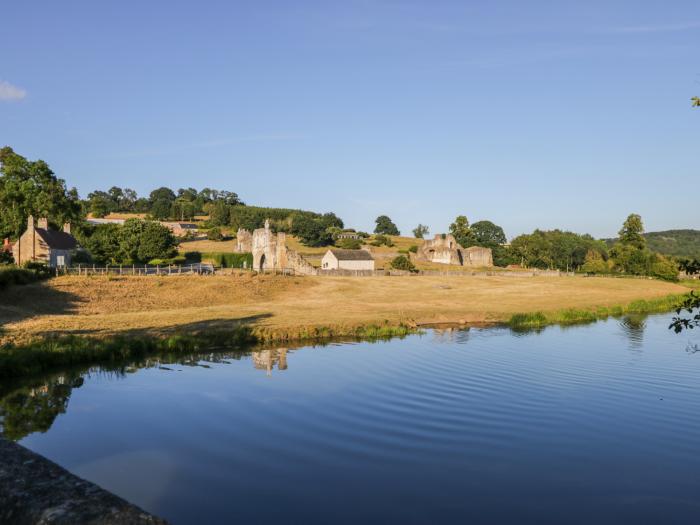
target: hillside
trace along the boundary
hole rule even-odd
[[[653,251],[666,255],[687,258],[695,258],[700,259],[700,230],[686,229],[680,230],[671,230],[656,232],[650,232],[643,234],[647,241],[648,247]],[[604,239],[609,248],[615,243],[617,239]]]
[[[650,249],[657,252],[667,255],[700,259],[700,230],[685,229],[681,230],[672,230],[657,232],[651,232],[644,234]]]

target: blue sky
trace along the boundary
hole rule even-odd
[[[700,227],[697,184],[700,111],[690,109],[690,96],[700,95],[700,1],[411,1],[387,0],[211,2],[139,1],[11,2],[3,6],[0,36],[0,143],[30,158],[42,158],[83,195],[118,184],[145,193],[160,185],[235,190],[247,203],[337,212],[350,227],[371,230],[375,216],[388,213],[406,234],[419,222],[430,225],[431,233],[444,232],[457,214],[466,214],[472,222],[487,218],[503,226],[509,237],[539,228],[561,228],[603,236],[614,235],[628,212],[641,213],[648,230]]]

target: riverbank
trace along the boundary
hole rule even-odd
[[[338,337],[370,338],[404,335],[425,326],[504,323],[518,329],[535,328],[548,324],[585,322],[612,315],[671,311],[688,287],[654,280],[565,277],[442,276],[349,278],[339,277],[290,277],[243,274],[230,276],[92,277],[65,276],[39,283],[7,289],[0,310],[0,378],[41,372],[53,367],[92,362],[117,360],[164,351],[196,351],[214,347],[236,348],[256,343],[282,343]]]
[[[441,323],[483,323],[506,322],[516,313],[551,312],[571,309],[592,310],[688,292],[685,286],[655,280],[571,277],[434,276],[353,278],[345,277],[289,277],[245,274],[229,276],[93,277],[64,276],[25,286],[14,286],[4,291],[0,309],[1,342],[22,342],[51,335],[110,336],[121,334],[158,335],[207,330],[229,330],[244,324],[263,340],[295,339],[332,329],[337,332],[370,325],[413,326]]]

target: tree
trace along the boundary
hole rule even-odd
[[[145,263],[152,259],[162,259],[174,256],[177,240],[169,229],[156,222],[150,221],[143,221],[136,219],[128,219],[119,231],[119,251],[117,259],[121,262]]]
[[[169,218],[171,216],[172,202],[165,199],[158,199],[152,203],[150,210],[150,215],[155,219],[161,220]]]
[[[400,232],[397,227],[389,217],[385,215],[381,215],[375,220],[376,226],[374,232],[375,234],[392,235],[400,236]]]
[[[171,206],[171,212],[172,216],[176,217],[181,221],[187,220],[191,220],[194,216],[195,212],[195,206],[194,202],[188,200],[182,197],[178,197]]]
[[[149,196],[149,200],[152,204],[159,200],[165,200],[171,202],[175,201],[176,197],[175,193],[169,188],[165,187],[161,187],[152,191]]]
[[[412,230],[413,233],[415,238],[422,239],[429,233],[429,228],[426,226],[422,224],[418,224],[416,228]]]
[[[520,263],[530,267],[571,271],[579,269],[585,263],[588,251],[596,251],[603,260],[607,259],[608,253],[604,242],[596,240],[588,234],[581,235],[571,232],[556,230],[546,231],[536,230],[531,234],[526,234],[518,236],[512,241],[509,254],[504,252],[504,247],[499,245],[494,248],[494,260],[498,251],[500,259]]]
[[[483,220],[475,223],[471,226],[471,230],[478,245],[492,248],[498,245],[506,244],[507,240],[504,232],[501,227],[488,220]]]
[[[320,219],[314,218],[305,214],[298,214],[293,217],[292,222],[291,232],[298,237],[306,246],[316,247],[328,245],[333,242],[332,234],[328,233],[328,226]]]
[[[608,265],[599,252],[595,250],[589,250],[587,253],[586,258],[583,264],[580,269],[583,272],[593,274],[602,274],[607,273],[609,269]]]
[[[684,329],[692,329],[696,327],[700,327],[700,312],[696,310],[700,309],[700,295],[693,291],[691,291],[675,312],[680,315],[684,311],[692,315],[695,311],[695,315],[688,318],[682,317],[674,317],[669,327],[673,329],[676,333],[680,333]]]
[[[110,213],[110,203],[102,196],[98,195],[94,195],[88,202],[89,210],[93,217],[98,218],[104,217]]]
[[[673,321],[669,327],[674,329],[677,334],[684,329],[694,328],[696,326],[700,326],[700,313],[696,313],[694,317],[687,318],[677,317],[673,319]],[[683,310],[687,310],[688,313],[692,314],[695,309],[700,309],[700,295],[695,294],[695,292],[691,292],[681,307],[677,310],[677,314],[680,314]],[[700,97],[693,97],[691,100],[693,107],[700,107]]]
[[[120,235],[121,226],[116,224],[101,224],[99,225],[86,225],[76,230],[75,235],[81,246],[88,251],[94,263],[100,265],[117,264],[121,262]]]
[[[644,230],[641,216],[636,214],[630,214],[624,222],[619,234],[619,242],[625,245],[633,246],[638,249],[644,249],[646,246],[646,241],[643,236]]]
[[[47,217],[52,225],[58,228],[66,222],[77,223],[81,218],[81,204],[76,189],[67,190],[64,180],[57,178],[48,165],[42,160],[30,161],[14,152],[10,147],[5,147],[0,150],[0,239],[7,237],[18,238],[26,227],[28,215]]]
[[[470,227],[467,217],[462,215],[456,217],[455,221],[450,225],[449,230],[459,244],[465,248],[472,246],[477,242],[473,232]]]
[[[217,201],[209,206],[209,223],[213,226],[224,226],[229,224],[230,218],[230,209],[228,205],[221,201]]]

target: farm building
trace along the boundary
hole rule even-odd
[[[39,218],[35,227],[34,217],[29,216],[27,223],[27,229],[13,246],[13,255],[15,262],[19,265],[32,261],[42,262],[51,267],[71,266],[71,253],[78,248],[77,240],[71,235],[70,223],[66,223],[62,231],[56,231],[48,229],[48,222],[46,218]]]
[[[112,224],[123,225],[127,219],[119,218],[96,218],[89,216],[85,220],[90,224],[96,225],[107,224]]]
[[[323,257],[321,268],[323,270],[350,270],[371,271],[375,269],[375,262],[371,254],[366,250],[329,249]]]
[[[173,234],[177,237],[182,237],[190,233],[194,234],[197,233],[198,229],[196,224],[183,222],[167,222],[161,221],[160,224],[170,229]]]

